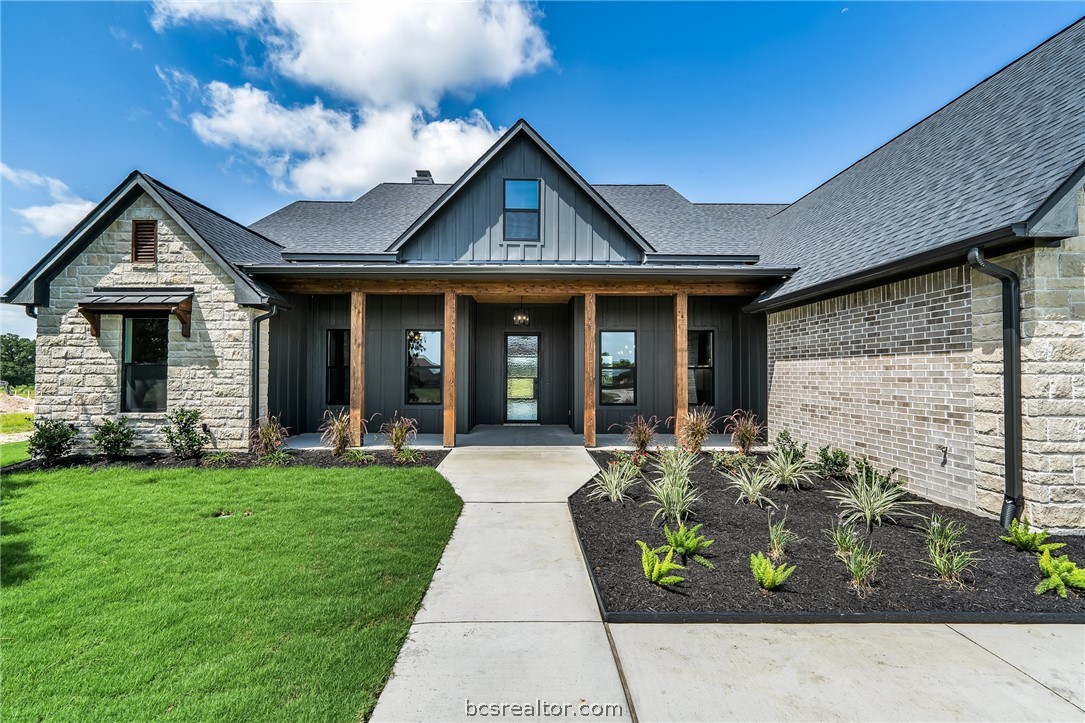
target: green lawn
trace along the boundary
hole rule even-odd
[[[360,720],[368,715],[389,672],[463,503],[433,469],[365,469],[141,470],[115,467],[4,475],[0,510],[3,641],[4,718],[11,720]]]
[[[28,445],[27,441],[0,444],[0,467],[2,467],[29,459]]]
[[[11,433],[28,432],[33,431],[33,423],[34,417],[33,413],[18,412],[0,414],[0,433]]]

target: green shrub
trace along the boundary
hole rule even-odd
[[[409,447],[418,430],[418,421],[412,418],[402,416],[396,411],[390,420],[382,424],[380,431],[385,437],[397,458],[401,452]]]
[[[362,449],[355,449],[349,450],[343,455],[343,459],[359,464],[370,464],[376,462],[376,457],[372,454]]]
[[[740,452],[730,453],[716,450],[711,452],[711,466],[717,471],[723,473],[733,473],[738,471],[739,469],[753,467],[757,460],[751,455],[746,455]]]
[[[120,416],[115,420],[103,420],[101,424],[93,425],[91,440],[98,452],[112,459],[116,459],[128,456],[134,444],[137,432],[128,425],[128,417]]]
[[[785,556],[787,547],[800,539],[797,534],[786,528],[786,508],[785,513],[779,520],[774,522],[775,510],[769,510],[768,515],[769,541],[769,556],[774,563]]]
[[[28,451],[31,457],[49,462],[53,462],[69,454],[74,447],[78,432],[76,427],[69,423],[51,420],[40,420],[34,422],[34,430],[28,442]]]
[[[763,553],[759,552],[750,555],[750,566],[755,580],[760,588],[767,591],[775,590],[779,587],[791,576],[795,569],[795,565],[782,564],[776,567]]]
[[[755,412],[739,409],[725,418],[724,433],[731,435],[734,442],[742,454],[749,455],[752,449],[761,438],[765,429],[765,425],[758,421]]]
[[[332,456],[340,456],[351,446],[352,434],[349,410],[342,410],[337,414],[329,409],[324,411],[324,421],[318,429],[321,434],[321,440],[330,446]],[[364,421],[363,423],[363,435],[364,433]]]
[[[250,450],[259,458],[263,458],[283,449],[290,432],[281,424],[279,417],[267,413],[253,428],[250,434]]]
[[[589,483],[590,490],[587,496],[591,500],[605,499],[615,503],[619,503],[629,499],[627,492],[636,482],[640,478],[639,470],[630,462],[613,460]]]
[[[1040,595],[1050,590],[1054,590],[1060,597],[1067,598],[1067,587],[1085,591],[1085,569],[1081,569],[1065,555],[1056,558],[1052,557],[1050,549],[1045,549],[1037,560],[1044,579],[1035,587],[1035,594]]]
[[[684,524],[680,524],[677,530],[672,531],[664,524],[664,534],[668,542],[668,547],[681,557],[684,561],[688,558],[709,569],[714,569],[714,565],[700,554],[715,542],[697,534],[703,525],[699,524],[687,529]]]
[[[226,467],[234,461],[234,454],[228,451],[216,450],[203,455],[201,459],[202,463],[211,467]]]
[[[925,530],[928,546],[928,564],[932,566],[944,582],[961,584],[962,575],[974,565],[977,559],[976,552],[963,550],[961,538],[966,530],[964,525],[955,521],[947,520],[936,514],[932,514]]]
[[[631,453],[625,450],[614,450],[614,460],[620,463],[625,463],[633,466],[640,470],[648,462],[650,458],[647,452],[634,451]]]
[[[838,448],[832,449],[827,445],[818,449],[818,458],[814,468],[822,478],[843,480],[847,477],[851,464],[851,459],[847,452]]]
[[[858,460],[856,464],[856,473],[852,476],[849,484],[836,484],[834,489],[825,493],[839,504],[843,512],[845,522],[852,524],[862,520],[866,527],[868,534],[872,532],[875,525],[879,526],[885,521],[895,522],[895,516],[922,516],[909,507],[927,504],[921,501],[911,501],[904,499],[907,493],[904,489],[893,477],[897,470],[893,469],[886,474],[881,474],[865,460]]]
[[[764,469],[773,478],[774,487],[778,486],[788,488],[801,489],[803,484],[809,482],[811,466],[804,458],[781,449],[777,449],[764,463]]]
[[[656,438],[660,421],[656,416],[646,418],[642,415],[636,415],[622,427],[625,438],[639,456],[643,457]]]
[[[651,583],[663,587],[669,587],[682,582],[685,578],[672,574],[673,571],[686,569],[681,565],[673,562],[674,551],[666,545],[653,549],[641,540],[636,541],[642,552],[642,569],[646,579]],[[659,555],[665,552],[666,556],[660,560]]]
[[[736,504],[743,502],[760,506],[768,505],[772,507],[776,507],[775,503],[765,495],[766,491],[774,487],[774,481],[770,474],[761,466],[740,468],[733,473],[728,473],[724,475],[728,482],[728,488],[738,492]]]
[[[856,593],[858,597],[863,598],[873,590],[873,584],[883,557],[884,553],[874,549],[871,543],[857,540],[844,562],[851,577],[849,585]]]
[[[278,449],[267,453],[258,457],[258,463],[262,465],[281,467],[289,465],[293,459],[293,455],[285,449]]]
[[[712,408],[707,406],[700,406],[687,411],[678,436],[679,444],[694,454],[700,454],[704,444],[712,432],[717,418]]]
[[[808,447],[808,443],[804,443],[800,446],[793,438],[791,434],[787,429],[783,429],[777,435],[772,445],[776,453],[781,453],[793,459],[805,459],[806,454]]]
[[[1030,526],[1027,518],[1020,523],[1016,519],[1011,521],[1007,535],[1001,536],[999,539],[1014,545],[1020,549],[1031,552],[1042,552],[1046,550],[1055,550],[1064,547],[1066,543],[1044,543],[1051,534],[1046,530],[1030,531]]]
[[[835,557],[846,563],[852,551],[859,542],[859,536],[854,527],[842,520],[842,514],[831,522],[830,528],[823,530],[823,533],[832,545]]]
[[[166,414],[167,425],[162,430],[170,447],[177,458],[182,460],[201,457],[205,447],[210,441],[210,434],[205,431],[201,423],[202,414],[199,410],[181,406]]]

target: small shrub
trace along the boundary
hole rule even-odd
[[[678,439],[680,444],[694,454],[699,454],[714,428],[717,418],[713,408],[706,406],[699,406],[687,412]]]
[[[765,429],[764,424],[758,421],[755,413],[751,411],[738,409],[725,418],[724,433],[731,435],[734,442],[742,454],[749,455],[752,449],[761,438]]]
[[[390,420],[382,424],[380,428],[380,433],[385,436],[387,442],[397,457],[401,452],[409,447],[418,431],[418,421],[412,418],[402,416],[396,411]]]
[[[212,452],[207,453],[202,456],[201,461],[208,466],[221,468],[230,465],[234,460],[234,454],[228,451],[217,450]]]
[[[376,462],[376,457],[372,454],[362,449],[353,449],[345,452],[343,458],[351,462],[359,464],[370,464]]]
[[[252,430],[250,434],[250,450],[259,458],[263,458],[283,449],[290,432],[280,423],[279,417],[267,413]]]
[[[827,445],[818,449],[818,458],[814,468],[822,478],[843,480],[847,477],[851,464],[851,459],[847,452],[838,448],[832,449]]]
[[[1042,552],[1046,550],[1055,550],[1064,547],[1066,543],[1047,543],[1043,542],[1051,535],[1047,530],[1030,531],[1029,521],[1026,519],[1021,522],[1012,519],[1007,535],[999,537],[999,539],[1012,544],[1022,550],[1032,552]]]
[[[756,463],[756,459],[750,455],[746,455],[740,452],[730,453],[716,450],[711,452],[711,464],[714,469],[722,473],[734,473],[740,469],[752,467]]]
[[[783,429],[777,435],[772,445],[776,453],[781,453],[793,459],[805,459],[808,447],[808,443],[804,443],[800,446],[794,439],[791,434],[787,429]]]
[[[657,507],[652,519],[653,524],[662,516],[664,522],[671,521],[681,524],[690,513],[692,509],[700,500],[700,496],[690,483],[688,478],[661,476],[654,480],[649,480],[646,485],[651,498],[641,506],[653,505]]]
[[[162,430],[169,446],[177,458],[182,460],[196,458],[201,456],[205,447],[210,441],[210,434],[205,431],[201,422],[202,414],[199,410],[182,406],[175,409],[167,414],[166,418],[167,424]]]
[[[1045,549],[1037,560],[1044,579],[1035,587],[1035,594],[1040,595],[1050,590],[1054,590],[1060,597],[1067,598],[1067,587],[1085,591],[1085,569],[1078,568],[1076,564],[1068,559],[1068,555],[1062,555],[1057,558],[1052,557],[1050,549]]]
[[[631,453],[625,450],[619,450],[614,451],[614,460],[620,463],[630,464],[638,469],[642,469],[645,464],[650,460],[649,456],[647,452],[634,451]]]
[[[776,567],[763,553],[759,552],[750,555],[750,566],[755,580],[760,588],[767,591],[775,590],[787,580],[795,570],[795,565],[782,564]]]
[[[767,504],[772,507],[776,507],[775,503],[765,495],[766,491],[773,488],[773,479],[767,471],[758,465],[757,467],[743,467],[732,473],[725,474],[730,489],[738,492],[736,503],[744,502],[748,504],[755,504],[762,507]]]
[[[415,464],[421,461],[422,456],[420,452],[412,447],[406,446],[398,450],[393,450],[392,455],[396,464],[401,465]]]
[[[858,597],[863,598],[873,590],[873,583],[878,571],[879,566],[884,556],[884,552],[876,551],[870,542],[857,541],[844,561],[851,578],[848,586],[856,593]]]
[[[77,428],[69,423],[52,420],[34,421],[34,430],[28,442],[28,451],[31,457],[49,462],[53,462],[69,454],[73,448],[78,434]]]
[[[673,562],[674,549],[664,546],[652,549],[641,540],[636,541],[642,552],[642,567],[645,577],[650,583],[664,587],[670,587],[681,582],[685,579],[672,573],[676,570],[684,570],[684,566]],[[659,555],[665,552],[666,556],[661,560]]]
[[[832,545],[835,557],[846,563],[852,551],[859,542],[859,536],[854,527],[842,520],[842,515],[838,515],[833,521],[828,529],[823,530],[823,533]]]
[[[786,528],[786,508],[785,513],[779,520],[774,522],[775,510],[769,510],[768,515],[769,541],[769,556],[774,563],[786,556],[786,547],[800,539],[796,533]]]
[[[893,477],[897,470],[893,469],[886,474],[881,474],[865,460],[856,461],[856,473],[852,476],[850,484],[836,484],[835,489],[825,492],[829,497],[837,502],[843,510],[845,523],[853,524],[862,519],[869,535],[876,524],[880,526],[884,520],[895,522],[895,516],[921,516],[920,513],[912,511],[909,507],[926,504],[921,501],[909,501],[904,499],[906,491]]]
[[[129,455],[136,439],[136,430],[130,427],[126,416],[120,416],[115,420],[103,420],[101,424],[94,425],[91,439],[99,453],[113,459],[121,458]]]
[[[974,551],[962,550],[961,538],[966,530],[964,525],[955,521],[947,520],[936,514],[932,514],[925,530],[928,546],[928,564],[932,566],[944,582],[961,584],[962,575],[973,566],[977,559]]]
[[[774,485],[797,490],[801,489],[803,484],[810,482],[810,473],[811,467],[804,457],[795,455],[779,448],[764,462],[764,468],[773,479]]]
[[[687,529],[684,524],[680,524],[677,530],[671,531],[665,524],[664,534],[668,542],[668,547],[681,557],[685,561],[691,559],[709,569],[714,569],[714,565],[701,554],[705,550],[714,543],[714,540],[709,540],[697,533],[703,525],[699,524]]]
[[[318,429],[321,434],[321,440],[329,445],[333,456],[340,456],[351,446],[352,434],[349,410],[343,410],[337,414],[329,409],[324,412],[324,421]],[[364,434],[364,421],[362,434]]]
[[[284,449],[278,449],[259,456],[258,461],[261,465],[281,467],[289,465],[293,457],[291,453]]]
[[[657,435],[660,421],[656,416],[646,418],[642,415],[636,415],[628,422],[621,426],[626,440],[633,448],[635,452],[642,456],[646,454],[648,449],[654,442]]]
[[[627,493],[639,478],[639,470],[631,462],[614,460],[610,462],[590,483],[590,490],[587,496],[591,500],[605,499],[618,504],[630,498]]]

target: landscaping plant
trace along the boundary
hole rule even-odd
[[[53,420],[34,421],[34,431],[29,439],[28,450],[31,457],[49,462],[53,462],[69,454],[73,448],[78,434],[77,428],[69,423]]]
[[[626,463],[636,467],[639,471],[646,464],[649,459],[647,452],[634,451],[631,453],[625,450],[614,450],[614,460],[620,463]]]
[[[258,462],[263,465],[268,466],[283,467],[289,465],[292,460],[292,456],[286,449],[277,449],[260,456],[259,455]]]
[[[804,443],[800,446],[794,439],[791,434],[787,429],[783,429],[777,435],[772,445],[776,452],[784,454],[793,459],[805,459],[806,453],[808,448],[808,444]]]
[[[775,486],[790,488],[797,490],[801,489],[803,484],[810,482],[810,473],[811,467],[804,457],[800,456],[781,448],[777,448],[775,452],[763,463],[765,469],[772,478]]]
[[[741,452],[729,453],[717,450],[711,452],[711,466],[717,471],[723,473],[732,473],[742,468],[748,468],[752,466],[756,463],[756,459],[752,456],[743,454]]]
[[[904,499],[907,493],[901,485],[893,477],[897,470],[893,469],[886,474],[881,474],[865,460],[858,460],[856,464],[856,471],[848,484],[835,484],[835,490],[830,490],[825,493],[840,505],[844,514],[843,520],[850,524],[863,520],[869,535],[873,531],[874,525],[880,526],[884,520],[895,522],[895,517],[904,515],[921,516],[920,513],[912,511],[909,507],[927,504],[921,501],[911,501]]]
[[[634,485],[640,476],[639,471],[632,462],[615,460],[610,462],[590,483],[589,499],[605,499],[615,503],[623,502],[629,498],[627,493],[630,487]]]
[[[830,528],[824,530],[823,532],[832,545],[834,552],[834,556],[846,563],[852,551],[859,542],[858,533],[852,525],[843,521],[843,515],[838,515],[831,523]]]
[[[1066,543],[1044,543],[1051,534],[1046,530],[1030,531],[1030,526],[1027,519],[1020,522],[1014,518],[1010,524],[1007,535],[1001,536],[999,539],[1012,544],[1022,550],[1039,553],[1045,550],[1054,550],[1064,547]]]
[[[210,441],[210,434],[204,430],[202,423],[202,413],[197,409],[181,406],[168,413],[166,417],[167,424],[162,430],[168,444],[176,457],[183,460],[187,459],[198,458],[202,455],[204,449]]]
[[[654,504],[657,508],[652,518],[654,524],[661,516],[664,522],[671,521],[681,524],[690,513],[692,509],[700,500],[700,495],[693,487],[688,477],[661,475],[657,478],[646,482],[650,498],[643,506]]]
[[[699,406],[691,410],[687,411],[684,422],[679,433],[678,440],[680,444],[694,454],[700,454],[704,444],[712,432],[717,418],[713,409],[707,406]]]
[[[873,590],[873,583],[884,553],[874,549],[871,543],[857,540],[844,562],[851,577],[849,587],[856,592],[858,597],[863,598]]]
[[[768,515],[769,541],[769,556],[774,563],[786,556],[786,547],[800,539],[797,534],[786,528],[786,507],[785,513],[779,520],[774,522],[775,510],[769,510]]]
[[[714,569],[715,565],[700,554],[715,542],[710,540],[698,534],[702,524],[698,524],[691,528],[687,528],[684,524],[680,524],[677,530],[672,531],[664,524],[664,533],[670,549],[685,561],[691,559],[709,569]]]
[[[733,490],[738,492],[736,503],[744,502],[748,504],[755,504],[762,507],[766,504],[776,508],[775,503],[765,495],[765,491],[773,488],[774,481],[770,474],[761,466],[739,468],[733,473],[724,473],[725,477],[728,481],[728,486]]]
[[[418,430],[418,423],[415,419],[402,416],[396,411],[391,419],[381,425],[380,431],[385,437],[393,452],[393,456],[398,460],[409,447]]]
[[[1067,598],[1067,587],[1085,591],[1085,569],[1078,568],[1076,564],[1068,559],[1068,555],[1062,555],[1057,558],[1052,557],[1050,549],[1045,549],[1038,558],[1038,563],[1044,578],[1035,588],[1035,594],[1040,595],[1050,590],[1054,590],[1060,597]]]
[[[218,450],[204,454],[201,460],[205,465],[212,467],[217,467],[221,468],[227,466],[234,461],[234,454],[228,451]]]
[[[974,551],[963,550],[961,538],[966,530],[964,525],[955,521],[947,520],[933,513],[925,529],[928,546],[929,564],[933,567],[943,581],[960,584],[963,573],[973,566],[977,559]]]
[[[742,454],[749,455],[752,449],[764,433],[765,425],[758,421],[755,412],[739,409],[725,418],[724,433],[731,435],[734,442]]]
[[[637,544],[642,550],[642,567],[645,578],[651,583],[663,587],[669,587],[682,582],[685,578],[672,574],[673,571],[686,569],[681,565],[673,562],[674,550],[667,546],[663,546],[653,549],[641,540],[636,540]],[[663,559],[659,557],[663,552],[667,553]]]
[[[628,422],[621,426],[627,441],[638,455],[643,457],[656,438],[660,421],[656,416],[646,418],[642,415],[636,415]]]
[[[750,555],[750,566],[756,582],[763,590],[770,591],[780,587],[791,575],[795,569],[795,565],[782,564],[776,567],[761,551]]]
[[[844,450],[836,448],[832,449],[827,445],[818,449],[818,458],[814,468],[820,476],[827,479],[835,479],[842,480],[846,478],[851,465],[850,456]]]
[[[344,409],[337,414],[329,409],[324,411],[324,421],[318,430],[321,434],[321,440],[329,445],[333,456],[340,456],[351,446],[352,436],[349,410]],[[363,419],[362,435],[364,435],[365,424]]]
[[[691,472],[699,463],[699,456],[679,445],[658,448],[654,462],[655,466],[662,476],[674,479],[682,478],[688,481]]]
[[[372,454],[362,449],[354,449],[352,450],[348,450],[343,456],[343,458],[349,461],[360,464],[370,464],[376,461],[376,457]]]
[[[129,454],[134,444],[136,436],[136,431],[128,425],[128,417],[120,416],[115,420],[103,420],[100,424],[94,425],[91,439],[99,453],[113,459],[123,458]]]
[[[267,413],[253,429],[250,435],[250,446],[252,453],[262,460],[277,452],[282,451],[290,432],[280,423],[279,417]]]

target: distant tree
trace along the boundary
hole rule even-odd
[[[12,385],[29,385],[34,383],[35,371],[35,344],[34,340],[21,337],[12,333],[0,334],[0,379]]]

